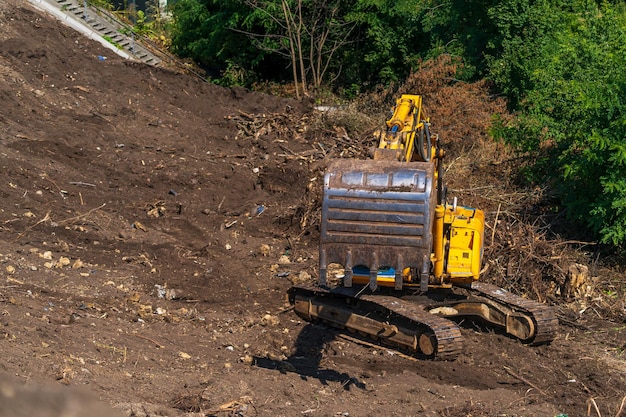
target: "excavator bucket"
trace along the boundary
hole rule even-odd
[[[374,291],[379,284],[379,270],[393,270],[393,287],[401,290],[403,283],[403,272],[409,267],[420,275],[420,289],[427,290],[432,242],[432,229],[436,189],[433,185],[434,179],[434,167],[432,163],[415,162],[410,164],[404,162],[384,160],[369,160],[337,159],[330,162],[325,176],[322,209],[322,221],[320,251],[320,285],[326,285],[328,264],[338,263],[344,266],[344,286],[352,286],[353,270],[366,268],[369,272],[369,286]]]

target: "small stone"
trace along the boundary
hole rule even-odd
[[[268,313],[269,314],[264,315],[261,320],[261,325],[266,326],[275,326],[279,324],[280,322],[279,318]]]
[[[241,362],[248,365],[252,365],[254,361],[253,357],[249,355],[246,355],[240,358],[240,362]]]
[[[307,272],[303,270],[296,276],[291,277],[290,280],[294,285],[300,284],[308,281],[311,279],[311,275]]]
[[[261,254],[261,255],[266,257],[267,256],[270,254],[270,246],[266,244],[262,244],[260,247],[259,251]]]
[[[136,229],[141,230],[145,232],[147,232],[147,230],[143,224],[137,221],[132,223],[132,227]]]
[[[56,264],[57,269],[58,268],[61,268],[70,264],[71,263],[69,258],[65,257],[60,257]]]

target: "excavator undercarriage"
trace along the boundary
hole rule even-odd
[[[310,322],[323,322],[332,326],[374,338],[384,344],[424,359],[454,359],[463,349],[463,340],[458,323],[462,320],[479,320],[500,331],[531,345],[545,344],[553,340],[558,326],[558,321],[552,310],[544,304],[520,297],[491,284],[475,283],[469,289],[444,289],[423,294],[404,291],[403,295],[393,294],[394,290],[383,289],[373,293],[366,287],[349,287],[293,286],[288,294],[298,316]]]
[[[513,294],[493,285],[479,282],[483,252],[484,216],[482,210],[446,203],[441,160],[444,156],[436,137],[429,132],[429,120],[422,116],[422,96],[404,95],[397,102],[392,116],[387,122],[387,131],[381,138],[373,160],[340,159],[329,162],[324,181],[319,259],[319,284],[312,286],[295,286],[290,289],[289,298],[299,316],[310,321],[322,321],[339,328],[369,336],[424,358],[452,359],[462,351],[462,335],[457,323],[469,319],[482,321],[527,344],[543,344],[553,340],[559,323],[549,306]],[[337,265],[341,265],[340,274],[329,272]]]

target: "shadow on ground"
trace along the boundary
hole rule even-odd
[[[293,372],[298,374],[304,380],[311,378],[317,379],[324,385],[328,385],[329,382],[339,382],[345,390],[350,390],[353,386],[360,389],[365,389],[365,384],[355,377],[351,376],[345,372],[341,372],[337,370],[324,368],[321,364],[328,343],[334,340],[336,336],[336,332],[332,329],[319,325],[313,324],[307,324],[300,332],[296,341],[296,351],[285,360],[275,360],[265,357],[254,357],[254,364],[259,367],[267,369],[277,370],[282,373]]]

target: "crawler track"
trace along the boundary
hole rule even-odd
[[[552,341],[556,335],[558,327],[558,321],[554,309],[538,302],[520,297],[492,284],[477,282],[472,284],[472,291],[493,300],[499,304],[503,304],[514,310],[527,316],[533,321],[534,328],[534,332],[528,340],[523,340],[533,345],[545,344]]]
[[[453,321],[432,314],[425,310],[418,304],[387,295],[357,295],[358,288],[339,288],[331,290],[319,287],[305,287],[297,286],[290,289],[290,300],[299,316],[308,321],[323,321],[335,327],[344,328],[374,337],[384,343],[408,351],[416,356],[433,359],[453,359],[461,352],[463,341],[459,327]]]
[[[438,304],[451,308],[438,310],[435,315],[434,305],[428,302],[403,299],[389,295],[360,294],[361,287],[340,287],[331,289],[318,286],[295,286],[290,289],[289,298],[299,316],[308,321],[322,321],[333,326],[373,337],[383,344],[399,348],[421,358],[452,360],[463,350],[463,339],[456,321],[463,318],[478,318],[527,343],[534,345],[548,343],[554,339],[558,325],[558,321],[552,309],[538,302],[522,298],[491,284],[475,283],[467,290],[469,295],[465,298]]]

